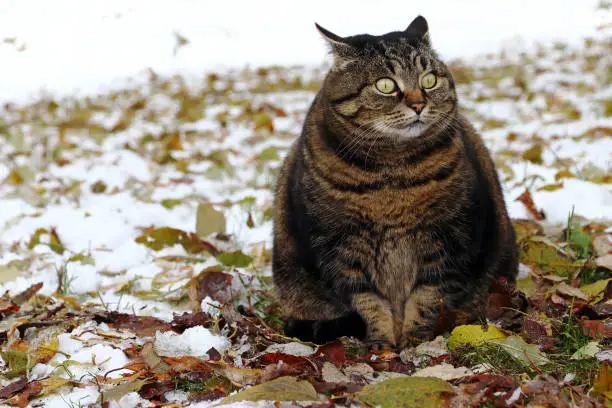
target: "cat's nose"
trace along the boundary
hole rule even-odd
[[[425,103],[423,102],[419,102],[415,103],[410,103],[408,106],[412,109],[418,114],[420,114],[424,108],[425,107]]]

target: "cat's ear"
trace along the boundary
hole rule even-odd
[[[315,23],[315,26],[321,35],[327,42],[330,46],[334,61],[334,66],[338,68],[342,68],[349,64],[351,61],[355,60],[355,47],[349,43],[346,39],[337,35]]]
[[[409,25],[404,32],[410,35],[419,37],[426,43],[431,46],[430,40],[428,24],[426,20],[423,16],[419,15]]]

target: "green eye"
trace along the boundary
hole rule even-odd
[[[391,94],[395,92],[397,87],[395,82],[392,79],[388,78],[380,78],[375,84],[376,89],[380,92],[384,94]]]
[[[435,75],[431,73],[428,73],[422,77],[421,80],[421,85],[423,89],[430,89],[434,87],[436,85],[437,79]]]

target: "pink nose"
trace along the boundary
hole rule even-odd
[[[425,107],[425,103],[413,103],[409,105],[410,108],[414,110],[417,114],[420,114],[424,108]]]

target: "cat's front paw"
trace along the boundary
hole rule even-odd
[[[398,347],[395,345],[387,341],[381,340],[367,340],[364,342],[370,351],[391,351]]]

